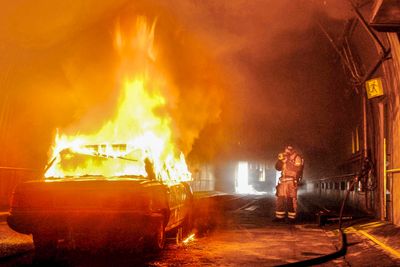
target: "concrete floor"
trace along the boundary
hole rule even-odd
[[[110,254],[106,253],[94,254],[64,252],[59,253],[56,264],[64,266],[217,266],[274,266],[295,263],[323,256],[335,252],[340,246],[336,225],[328,225],[322,228],[315,223],[315,214],[317,207],[313,207],[309,199],[303,199],[300,207],[306,205],[307,211],[301,210],[298,223],[294,225],[272,222],[275,200],[273,196],[224,196],[210,197],[206,196],[197,202],[196,210],[199,216],[196,225],[196,237],[186,244],[176,244],[172,239],[168,240],[165,250],[160,254]],[[395,252],[399,250],[396,246],[400,240],[400,231],[394,226],[380,222],[362,219],[346,222],[347,242],[348,246],[346,255],[326,262],[319,263],[320,266],[400,266],[400,259]],[[0,257],[0,265],[9,266],[30,266],[33,262],[32,241],[30,236],[20,235],[8,228],[5,222],[0,222]],[[18,254],[18,256],[3,258]],[[23,251],[32,251],[24,254]],[[377,240],[372,241],[371,237]]]

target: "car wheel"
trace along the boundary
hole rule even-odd
[[[33,234],[33,240],[35,248],[35,260],[40,262],[45,261],[50,261],[54,260],[57,252],[57,241],[56,237],[38,234]]]
[[[164,220],[162,219],[156,223],[155,228],[155,233],[152,235],[146,238],[145,246],[150,250],[155,252],[159,252],[160,251],[164,248],[165,242],[165,231]]]

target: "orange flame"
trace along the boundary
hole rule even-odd
[[[190,242],[195,240],[195,234],[194,233],[190,235],[189,236],[181,242],[184,244],[188,244]]]
[[[71,136],[57,133],[53,150],[53,156],[56,160],[46,173],[45,177],[55,177],[62,178],[67,176],[91,174],[100,174],[106,176],[113,172],[109,167],[88,159],[77,168],[67,170],[59,164],[59,153],[65,149],[77,153],[93,156],[94,150],[87,145],[98,145],[94,152],[110,158],[124,157],[136,150],[141,150],[141,155],[138,160],[150,159],[153,163],[156,176],[166,182],[190,180],[191,176],[185,161],[184,155],[178,151],[173,142],[173,134],[171,128],[171,118],[166,110],[166,93],[172,85],[168,83],[162,66],[156,64],[156,51],[154,47],[155,20],[149,28],[146,17],[138,17],[136,23],[134,34],[126,36],[121,30],[121,25],[117,22],[114,44],[121,58],[120,77],[123,87],[115,116],[106,122],[97,133],[93,134]],[[122,174],[132,174],[132,169],[126,167]],[[127,144],[123,150],[114,144]]]

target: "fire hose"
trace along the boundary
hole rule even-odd
[[[321,264],[326,262],[340,257],[345,255],[347,251],[347,239],[346,235],[342,229],[342,222],[344,207],[351,190],[358,181],[358,176],[355,176],[354,180],[351,183],[349,187],[346,191],[346,193],[341,205],[339,217],[339,226],[338,224],[339,240],[340,246],[338,250],[332,253],[328,254],[318,257],[302,261],[291,263],[280,265],[277,266],[309,266]]]

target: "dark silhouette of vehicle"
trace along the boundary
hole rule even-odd
[[[77,248],[101,249],[107,247],[114,247],[128,249],[140,246],[159,252],[164,246],[166,232],[175,232],[180,234],[189,231],[191,224],[191,218],[193,195],[189,184],[185,182],[176,182],[166,183],[156,178],[150,170],[152,178],[145,173],[149,171],[149,161],[128,155],[115,157],[107,156],[94,150],[94,153],[80,153],[74,152],[70,149],[64,149],[51,163],[50,168],[62,168],[68,176],[62,177],[49,177],[40,180],[21,183],[16,188],[12,196],[10,214],[7,220],[9,226],[15,231],[26,234],[32,234],[37,257],[53,257],[61,245]],[[68,175],[75,173],[89,163],[106,169],[115,175],[100,175],[94,167],[90,172],[78,175]],[[118,174],[118,168],[128,169],[132,170],[132,174]]]

